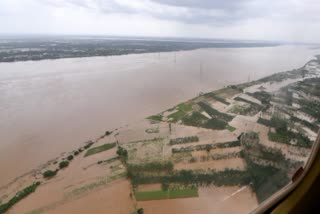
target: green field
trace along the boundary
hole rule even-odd
[[[177,122],[183,118],[186,114],[185,112],[179,110],[179,111],[176,112],[169,115],[168,118],[172,119],[171,120],[171,122],[175,122],[173,123]]]
[[[236,128],[229,125],[227,125],[226,128],[231,132],[235,131],[236,129]]]
[[[166,199],[183,198],[198,197],[198,189],[196,188],[188,188],[184,189],[169,190],[165,191],[161,190],[153,191],[141,192],[137,192],[135,193],[136,199],[137,201],[156,200]]]
[[[106,144],[96,147],[90,149],[85,153],[84,157],[85,157],[96,154],[97,153],[99,153],[110,149],[116,146],[116,143],[112,143],[110,144]]]

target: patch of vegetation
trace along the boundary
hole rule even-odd
[[[293,122],[297,122],[308,128],[313,131],[313,132],[318,133],[319,129],[319,126],[317,124],[308,122],[309,121],[303,120],[292,115],[291,114],[291,119]]]
[[[218,130],[222,130],[226,129],[226,128],[228,124],[228,123],[223,120],[218,119],[214,118],[210,119],[201,127],[205,128]]]
[[[77,156],[79,153],[79,151],[74,151],[73,155],[74,153],[74,156]]]
[[[256,193],[259,204],[260,203],[271,196],[273,194],[279,190],[290,182],[290,178],[289,178],[286,170],[280,169],[275,168],[271,166],[265,166],[259,165],[249,161],[247,161],[247,168],[249,173],[250,173],[252,181],[252,188],[255,193]]]
[[[128,158],[128,153],[126,149],[122,147],[119,146],[116,153],[118,154],[122,162],[126,162]]]
[[[250,180],[249,174],[245,171],[229,169],[222,171],[215,171],[213,170],[209,172],[203,173],[199,172],[195,172],[191,170],[183,170],[174,172],[170,174],[164,175],[152,175],[132,174],[130,178],[134,185],[142,184],[161,183],[177,183],[185,185],[193,184],[202,185],[208,185],[213,184],[218,186],[229,185],[244,185],[249,184]]]
[[[198,142],[199,140],[198,136],[188,136],[190,137],[186,137],[180,138],[170,139],[169,145],[170,143],[170,145],[181,144],[189,143]]]
[[[243,114],[247,115],[248,114],[252,114],[252,115],[257,113],[262,110],[264,110],[268,108],[268,106],[263,106],[261,105],[246,99],[240,97],[237,97],[233,99],[239,101],[244,102],[250,104],[250,105],[246,110],[245,108],[245,112]]]
[[[137,208],[137,214],[143,214],[144,213],[144,209],[143,208],[139,208],[138,210]]]
[[[108,136],[112,134],[114,132],[110,131],[106,131],[105,134],[105,136]]]
[[[206,94],[206,96],[210,97],[226,105],[230,105],[230,103],[226,101],[226,99],[215,94],[216,93],[211,92],[211,93]]]
[[[284,156],[280,150],[275,149],[266,147],[259,143],[259,135],[253,132],[251,133],[247,133],[242,136],[241,140],[243,147],[242,156],[245,160],[247,164],[247,170],[250,176],[252,188],[256,193],[258,201],[261,202],[270,196],[281,188],[288,184],[290,180],[288,176],[288,167],[287,162]],[[270,164],[266,166],[258,164],[260,160],[266,160],[283,166],[279,168],[274,167]]]
[[[228,125],[226,121],[224,120],[216,118],[209,119],[200,113],[198,112],[194,112],[190,115],[192,116],[186,116],[186,117],[182,119],[183,124],[191,126],[200,127],[210,129],[222,130],[226,129],[227,125]],[[229,117],[229,115],[226,116]],[[223,114],[222,112],[221,114]],[[226,115],[225,113],[224,115]]]
[[[293,132],[288,129],[289,124],[288,120],[285,119],[278,116],[273,116],[270,121],[259,118],[258,122],[264,125],[275,128],[276,132],[269,132],[268,136],[271,141],[283,143],[296,146],[309,148],[313,145],[309,138],[304,135],[301,133],[297,133]]]
[[[67,160],[71,161],[71,159],[72,161],[74,157],[73,156],[73,155],[69,155],[67,158]]]
[[[179,111],[176,112],[169,115],[168,118],[172,120],[169,121],[175,123],[177,122],[183,118],[186,114],[185,112],[179,110]]]
[[[156,114],[158,115],[153,115],[147,118],[147,119],[155,121],[162,121],[163,116],[160,114]]]
[[[250,111],[250,107],[248,107],[241,105],[236,104],[234,105],[230,108],[228,112],[235,113],[233,114],[247,115]]]
[[[182,121],[185,125],[198,127],[202,127],[204,123],[209,119],[203,115],[199,112],[196,111],[192,113],[191,116],[184,117]]]
[[[56,175],[58,171],[56,170],[54,171],[52,170],[48,170],[44,172],[43,175],[44,178],[50,178]]]
[[[172,162],[168,161],[163,161],[161,162],[152,162],[141,164],[128,164],[127,167],[128,174],[131,173],[131,174],[134,173],[146,172],[158,172],[162,171],[169,172],[173,171],[174,166]]]
[[[276,131],[275,133],[269,132],[268,136],[271,141],[283,143],[290,145],[298,146],[300,147],[311,148],[312,144],[312,143],[309,138],[304,135],[300,133],[296,133],[291,131],[286,130],[288,131]]]
[[[63,161],[59,163],[59,168],[61,169],[66,167],[69,166],[69,161]]]
[[[91,142],[90,140],[89,143],[88,141],[84,147],[84,149],[86,149],[90,148],[93,144],[92,140]]]
[[[213,108],[208,104],[204,102],[199,102],[198,105],[213,118],[215,118],[223,121],[230,122],[234,117],[230,115],[220,112],[217,110]]]
[[[85,153],[84,157],[85,157],[99,153],[110,149],[115,147],[116,145],[116,143],[110,143],[106,144],[96,147],[90,149]]]
[[[184,112],[188,112],[192,111],[192,107],[193,103],[182,103],[177,106],[179,110]]]
[[[178,122],[180,120],[181,120],[186,116],[188,112],[192,111],[192,107],[193,103],[183,103],[179,104],[176,108],[177,110],[177,112],[171,114],[167,117],[171,120],[169,121],[175,123]]]
[[[316,101],[314,101],[300,100],[299,103],[301,107],[299,110],[312,117],[316,119],[317,122],[320,122],[320,102]]]
[[[261,101],[262,104],[268,104],[266,105],[270,104],[270,103],[272,96],[270,93],[263,91],[257,91],[253,93],[247,93],[248,95],[253,97]]]
[[[272,124],[270,120],[264,119],[260,117],[257,122],[268,127],[271,127]]]
[[[236,128],[229,125],[227,125],[226,128],[231,132],[235,131],[236,129]]]
[[[14,197],[11,198],[8,202],[1,205],[0,206],[0,213],[4,213],[9,210],[12,206],[27,196],[33,192],[35,192],[36,188],[40,185],[40,182],[36,182],[20,191],[16,193]]]
[[[135,192],[135,194],[137,201],[156,200],[166,199],[183,198],[198,197],[198,189],[196,188],[183,188],[185,189],[180,189],[168,190],[164,191],[164,190],[151,191],[143,192]]]

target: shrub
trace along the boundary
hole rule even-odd
[[[79,151],[75,151],[74,154],[74,156],[77,156],[79,153]]]
[[[105,136],[108,136],[112,134],[112,131],[106,131],[105,134]]]
[[[56,175],[57,173],[57,171],[48,170],[44,172],[43,175],[44,178],[50,178]]]
[[[69,165],[69,161],[63,161],[59,163],[59,168],[61,169],[67,167]]]
[[[70,155],[66,158],[70,161],[73,159],[73,155]]]
[[[127,158],[128,154],[127,150],[122,147],[119,146],[117,150],[117,154],[121,157],[123,157]]]
[[[144,209],[143,208],[139,208],[137,211],[138,214],[143,214],[144,213]]]

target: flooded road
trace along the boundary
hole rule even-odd
[[[102,57],[50,60],[28,62],[0,63],[0,172],[0,186],[46,161],[55,157],[64,151],[68,152],[81,145],[86,141],[98,137],[106,131],[141,119],[147,116],[160,112],[197,95],[201,92],[217,89],[225,86],[259,78],[278,72],[301,67],[312,58],[316,51],[303,46],[296,47],[290,46],[280,46],[263,48],[238,48],[204,49],[179,52]]]

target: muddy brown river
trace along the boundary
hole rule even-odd
[[[304,46],[280,46],[263,48],[239,48],[203,49],[179,52],[102,57],[50,60],[28,62],[0,63],[0,186],[4,185],[11,180],[44,162],[53,158],[65,151],[71,151],[86,141],[101,135],[106,131],[141,119],[149,115],[157,113],[195,96],[202,92],[213,90],[231,84],[239,83],[263,77],[278,72],[301,67],[312,58],[317,51]]]

